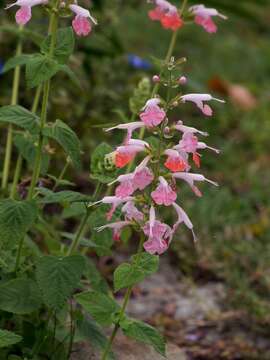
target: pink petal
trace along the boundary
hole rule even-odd
[[[213,115],[213,111],[209,105],[205,104],[202,110],[205,115],[207,116],[211,116]]]
[[[28,23],[31,18],[32,14],[31,13],[31,7],[29,6],[23,6],[16,12],[16,16],[15,16],[17,24],[22,25],[26,25],[24,24]]]
[[[135,187],[141,190],[145,189],[153,180],[154,178],[154,176],[152,172],[149,168],[145,167],[145,168],[135,173],[133,180],[133,183]]]
[[[72,22],[72,25],[75,32],[78,36],[86,36],[90,33],[92,29],[90,21],[88,18],[78,15],[76,15],[76,16]]]
[[[117,197],[124,198],[128,196],[132,195],[135,190],[134,186],[131,180],[127,180],[129,181],[123,181],[116,189],[115,194]]]
[[[147,127],[151,127],[158,126],[164,119],[166,115],[165,111],[158,106],[157,105],[153,105],[146,108],[146,110],[142,113],[140,115],[141,120],[142,120]]]

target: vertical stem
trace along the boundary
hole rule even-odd
[[[43,96],[41,113],[40,120],[40,131],[37,150],[31,182],[28,194],[28,199],[32,199],[34,192],[35,187],[39,177],[41,164],[43,144],[43,130],[45,126],[47,118],[47,114],[49,98],[50,86],[50,80],[48,80],[44,83],[43,92]],[[49,33],[51,36],[51,40],[49,53],[49,57],[53,57],[56,41],[56,35],[58,23],[58,17],[57,10],[59,5],[58,1],[56,8],[52,10],[51,18],[50,19]]]
[[[92,209],[91,208],[87,208],[87,211],[79,226],[77,233],[73,240],[69,249],[68,248],[67,256],[71,255],[74,251],[76,251],[79,245],[81,239],[84,233],[86,225]],[[95,192],[93,196],[93,201],[97,201],[96,200],[100,191],[102,187],[102,183],[98,183],[96,187]]]
[[[13,133],[13,128],[11,124],[9,124],[8,129],[6,147],[5,152],[5,156],[3,170],[2,181],[1,185],[2,189],[7,189],[10,167],[11,155],[12,151]],[[18,101],[18,95],[20,79],[20,66],[16,66],[15,70],[14,71],[13,83],[11,101],[11,105],[16,105]],[[16,56],[17,56],[21,55],[22,51],[22,42],[21,38],[20,38],[17,45],[16,52]],[[20,27],[20,30],[22,30],[22,27]]]
[[[49,95],[50,84],[50,80],[47,80],[44,85],[42,107],[41,114],[41,118],[40,131],[38,145],[37,153],[34,165],[34,169],[31,182],[30,189],[28,193],[27,199],[30,200],[33,198],[34,189],[40,173],[40,167],[42,151],[43,143],[43,136],[42,132],[46,122],[47,116],[47,111]],[[59,6],[59,0],[57,0],[56,9],[53,9],[50,17],[49,34],[51,34],[51,39],[49,56],[52,57],[54,51],[56,40],[56,34],[58,22],[58,17],[57,10]],[[16,262],[15,269],[16,273],[19,267],[20,263],[21,254],[24,242],[24,236],[20,242],[16,257]],[[36,104],[39,102],[37,101],[34,103]]]
[[[64,167],[61,172],[58,178],[57,178],[52,190],[53,191],[55,191],[59,184],[63,178],[69,166],[69,162],[70,163],[68,159],[67,160]]]
[[[22,166],[22,161],[23,159],[21,154],[19,154],[17,158],[13,180],[10,197],[13,199],[15,198],[17,190],[17,186],[20,178]],[[31,111],[36,114],[38,106],[40,98],[41,92],[41,87],[40,85],[37,89],[33,103]]]
[[[22,161],[23,159],[21,154],[19,154],[17,159],[14,176],[11,190],[11,194],[10,195],[11,199],[14,199],[16,195],[17,191],[17,186],[20,176],[22,165]]]
[[[122,306],[120,311],[118,324],[117,322],[114,327],[114,328],[101,359],[102,360],[106,360],[111,350],[112,345],[115,338],[120,327],[120,323],[123,317],[130,298],[132,291],[133,286],[129,286],[127,289]],[[142,232],[141,235],[140,240],[137,252],[137,256],[135,262],[135,266],[139,262],[141,255],[143,252],[144,235]]]

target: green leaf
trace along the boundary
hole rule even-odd
[[[17,66],[19,66],[26,65],[29,60],[31,59],[32,55],[28,54],[23,54],[21,55],[20,55],[13,57],[6,62],[4,66],[3,71],[4,73],[9,71],[9,70],[13,69]]]
[[[29,131],[29,132],[33,134],[37,134],[39,131],[39,117],[34,114],[21,106],[17,105],[8,105],[0,108],[0,123],[4,122],[12,124]]]
[[[150,78],[145,77],[139,82],[138,87],[134,90],[134,94],[133,95],[130,99],[129,104],[130,109],[133,114],[138,114],[149,98],[151,94],[151,83],[149,79]]]
[[[61,64],[59,64],[58,69],[63,72],[67,74],[70,79],[78,88],[82,89],[81,82],[79,78],[76,75],[71,69],[69,66]]]
[[[60,64],[61,63],[65,63],[73,52],[75,43],[73,29],[72,31],[72,27],[68,27],[66,28],[62,28],[58,30],[56,36],[56,40],[54,52],[54,56]],[[51,35],[49,35],[43,42],[41,45],[41,52],[48,55],[50,51]]]
[[[115,292],[123,288],[131,286],[136,284],[143,280],[147,276],[152,274],[158,270],[159,258],[156,256],[147,253],[144,253],[132,256],[132,264],[126,263],[121,264],[115,271],[114,274],[114,286]]]
[[[37,204],[33,201],[19,201],[8,199],[0,201],[0,245],[9,247],[19,241],[25,234],[29,230],[36,220],[38,212]]]
[[[101,292],[93,291],[86,291],[75,296],[75,298],[80,305],[101,325],[111,325],[113,322],[113,317],[116,312],[120,309],[119,305],[110,297]]]
[[[118,267],[117,268],[114,273],[114,287],[115,291],[117,291],[123,288],[128,287],[134,285],[138,283],[144,279],[145,275],[142,269],[136,265],[127,263],[123,263]]]
[[[92,290],[99,291],[106,294],[109,290],[109,287],[106,281],[102,276],[96,267],[92,259],[87,258],[86,261],[85,275],[87,279],[89,279]]]
[[[81,194],[81,193],[69,190],[54,192],[48,189],[44,188],[39,188],[39,192],[44,195],[44,197],[40,199],[40,202],[45,204],[56,203],[61,203],[65,202],[69,203],[76,202],[88,202],[92,199],[89,196]]]
[[[111,146],[104,142],[99,145],[96,148],[91,157],[91,177],[105,184],[110,182],[115,179],[116,170],[115,166],[108,156],[105,156],[109,154],[113,151],[113,150]]]
[[[133,263],[136,263],[138,267],[140,267],[144,272],[144,274],[148,276],[158,271],[159,263],[159,256],[152,255],[146,252],[143,252],[145,253],[135,255],[131,257]]]
[[[14,279],[7,282],[0,286],[0,294],[1,292],[0,301],[0,309],[9,312],[22,315],[32,313],[40,308],[42,301],[41,295],[39,289],[37,285],[34,281],[30,279],[23,278],[21,279]]]
[[[77,331],[75,336],[75,340],[79,342],[85,341],[89,341],[92,346],[96,349],[101,350],[105,350],[108,341],[106,337],[103,333],[101,328],[100,327],[96,322],[91,319],[84,316],[85,317],[81,320],[77,322],[77,328],[76,326]],[[115,359],[112,352],[109,355],[108,359]]]
[[[21,37],[29,41],[30,40],[31,40],[36,44],[39,46],[42,41],[43,41],[44,37],[38,33],[29,29],[28,27],[28,29],[24,27],[22,28],[17,26],[17,23],[15,27],[15,25],[4,25],[0,26],[0,31],[3,32],[7,32],[11,34],[13,34],[19,37]]]
[[[166,355],[166,345],[165,340],[159,333],[156,329],[149,325],[140,321],[129,319],[130,320],[124,322],[124,327],[120,322],[120,325],[125,335],[132,338],[136,340],[147,344],[153,346],[154,349],[163,356],[165,357]]]
[[[44,128],[43,133],[47,137],[52,139],[59,143],[66,153],[70,158],[76,168],[81,169],[81,155],[80,157],[81,151],[80,142],[76,134],[70,127],[60,120],[56,120],[55,124],[48,125]]]
[[[37,55],[33,55],[26,65],[26,79],[27,85],[29,88],[33,88],[48,80],[54,76],[59,70],[59,65],[55,60],[48,57],[40,54],[35,54]]]
[[[0,348],[8,347],[15,344],[20,342],[21,340],[22,342],[22,337],[12,332],[5,330],[0,329]]]
[[[37,136],[32,136],[28,134],[22,133],[17,133],[14,138],[14,144],[17,148],[19,152],[22,156],[27,162],[29,167],[33,169],[35,159],[37,150],[37,146],[35,146],[35,143],[37,139]],[[50,160],[50,156],[43,148],[41,159],[41,166],[40,171],[42,175],[47,174],[47,171],[49,167]]]
[[[43,295],[44,301],[48,306],[57,309],[61,308],[73,291],[79,284],[85,265],[84,257],[79,255],[75,255],[66,257],[45,256],[40,259],[37,264],[36,275],[38,283]]]

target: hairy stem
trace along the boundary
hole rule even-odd
[[[92,211],[92,208],[87,208],[87,211],[85,215],[80,224],[76,234],[73,240],[69,249],[68,248],[67,256],[71,255],[72,253],[76,251],[80,243],[82,237],[84,233],[87,223],[89,217]],[[95,192],[93,196],[93,200],[91,201],[95,202],[99,194],[102,187],[102,183],[98,183],[96,187]]]
[[[44,83],[43,90],[43,96],[41,112],[40,121],[40,132],[38,142],[37,151],[34,164],[34,168],[31,181],[30,188],[28,194],[28,199],[33,199],[34,190],[40,174],[41,162],[42,157],[43,141],[43,130],[46,124],[47,118],[47,113],[49,100],[50,86],[50,80],[48,80]],[[58,16],[57,11],[59,4],[57,3],[56,9],[54,9],[51,15],[50,22],[49,33],[51,36],[50,48],[49,53],[49,57],[53,57],[56,41],[56,37],[58,22]]]
[[[106,347],[102,356],[101,360],[107,360],[107,358],[110,352],[111,352],[111,348],[114,340],[120,327],[120,323],[122,320],[131,295],[133,286],[131,286],[127,288],[119,316],[119,320],[115,325]],[[142,232],[138,248],[136,255],[137,255],[135,262],[135,266],[140,260],[141,255],[143,252],[144,235]]]
[[[19,154],[17,158],[13,180],[10,197],[13,199],[15,198],[17,191],[17,187],[21,174],[22,165],[22,161],[23,159],[21,154]],[[36,91],[35,97],[33,103],[31,111],[36,114],[38,106],[40,98],[41,92],[41,86],[39,86]]]
[[[5,152],[5,156],[3,168],[3,171],[1,187],[3,189],[7,189],[10,167],[11,155],[12,151],[13,133],[13,128],[11,124],[9,124],[8,129],[6,147]],[[20,66],[16,66],[15,71],[14,69],[13,83],[11,101],[11,105],[16,105],[18,101],[18,93],[19,89],[20,77],[21,70]],[[21,55],[22,51],[22,42],[21,38],[20,38],[17,45],[16,52],[16,56],[17,56]],[[20,27],[20,30],[22,30],[22,27]]]

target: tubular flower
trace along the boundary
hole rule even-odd
[[[111,131],[115,129],[118,129],[127,130],[127,136],[125,142],[125,143],[129,141],[132,137],[133,131],[140,128],[144,127],[145,125],[143,122],[139,121],[135,122],[133,122],[124,124],[120,124],[116,126],[109,128],[105,130],[106,132]]]
[[[144,111],[140,114],[140,118],[145,125],[146,126],[150,128],[157,126],[165,119],[166,115],[165,111],[159,107],[160,99],[156,98],[155,98],[148,100],[146,104],[143,109]]]
[[[204,104],[205,101],[209,101],[214,100],[223,103],[226,101],[222,100],[213,97],[209,94],[188,94],[181,97],[181,101],[184,103],[188,101],[192,102],[201,110],[204,115],[208,116],[212,116],[213,112],[213,111],[209,105],[208,104]]]
[[[148,147],[149,149],[149,144],[144,141],[135,139],[129,139],[129,140],[125,145],[121,146],[116,149],[115,158],[115,163],[116,167],[121,168],[125,166],[133,160],[138,152],[140,152],[145,151]]]
[[[125,215],[126,220],[132,221],[133,220],[138,222],[143,221],[144,217],[144,214],[136,208],[133,201],[129,201],[122,207],[122,211]]]
[[[203,182],[205,181],[215,186],[217,186],[219,185],[215,182],[204,177],[204,176],[200,174],[188,173],[184,173],[180,172],[178,173],[174,173],[172,176],[176,179],[181,179],[188,183],[188,184],[196,195],[200,197],[202,196],[202,193],[200,191],[194,184],[195,181]]]
[[[203,136],[208,136],[208,133],[206,132],[201,131],[193,127],[191,127],[183,125],[183,121],[179,120],[174,126],[173,128],[183,133],[183,134],[187,133],[191,133],[193,134],[197,133]]]
[[[154,200],[156,204],[161,205],[169,206],[173,204],[176,200],[177,196],[176,192],[171,188],[166,180],[161,176],[159,178],[159,184],[155,191],[154,190],[151,194],[152,199]]]
[[[186,153],[177,151],[173,149],[168,149],[163,153],[168,156],[164,166],[173,172],[181,171],[185,171],[189,170],[188,159],[188,157]]]
[[[122,229],[126,226],[130,225],[132,223],[129,221],[121,221],[113,223],[112,223],[96,228],[96,231],[99,232],[103,231],[103,230],[108,228],[113,229],[113,238],[115,241],[119,241],[120,239]]]
[[[169,2],[165,0],[154,0],[156,7],[148,13],[149,16],[151,20],[156,21],[160,21],[163,27],[163,28],[168,29],[175,31],[181,27],[183,26],[183,22],[180,16],[179,15],[177,8]]]
[[[174,203],[173,202],[173,206],[176,211],[178,218],[176,222],[173,227],[173,233],[177,230],[178,226],[182,223],[184,223],[188,229],[190,229],[193,235],[194,242],[195,240],[196,242],[196,237],[193,229],[193,225],[191,221],[186,213],[178,204]]]
[[[105,196],[103,199],[93,204],[93,205],[101,203],[106,204],[111,204],[112,206],[110,210],[107,214],[107,220],[111,220],[112,217],[117,207],[121,204],[125,203],[125,202],[133,200],[133,197],[128,196],[123,198],[119,198],[116,196]]]
[[[6,9],[8,9],[14,6],[19,6],[20,8],[16,13],[15,17],[16,19],[17,24],[22,25],[23,25],[27,24],[30,20],[32,16],[32,7],[38,5],[47,4],[49,0],[17,0],[16,2],[11,4],[6,7]]]
[[[197,151],[197,150],[202,149],[207,149],[207,148],[219,154],[219,150],[209,146],[203,142],[199,142],[197,137],[191,133],[187,132],[183,134],[183,136],[178,145],[175,146],[174,149],[179,151],[183,151],[187,153],[191,153],[193,156],[193,160],[197,167],[200,167],[200,155]]]
[[[92,17],[89,11],[78,5],[74,4],[70,5],[69,6],[70,10],[75,14],[75,17],[72,22],[72,26],[75,32],[78,36],[86,36],[91,32],[92,28],[92,23],[97,26],[97,22],[96,19]]]
[[[216,33],[217,31],[217,27],[213,20],[212,21],[212,17],[217,16],[225,20],[228,18],[224,15],[218,12],[216,9],[212,8],[207,8],[203,5],[196,5],[191,7],[190,6],[189,10],[195,17],[194,22],[198,25],[202,26],[208,33]]]

